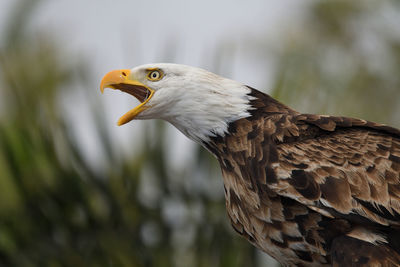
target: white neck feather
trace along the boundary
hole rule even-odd
[[[191,89],[192,92],[199,92],[194,97],[190,103],[186,103],[180,102],[176,104],[180,114],[165,118],[189,138],[200,143],[209,141],[211,137],[220,136],[224,137],[228,130],[228,125],[232,122],[250,116],[249,110],[251,109],[249,102],[249,97],[250,89],[236,82],[224,79],[219,81],[218,85],[214,84],[201,84],[200,86],[206,88],[199,88],[197,83],[196,88]],[[209,95],[207,98],[200,96],[204,93]]]
[[[156,92],[152,100],[156,104],[150,110],[159,114],[152,114],[152,117],[158,117],[171,123],[189,138],[199,143],[208,142],[210,138],[218,135],[223,136],[227,133],[229,123],[245,117],[250,116],[249,111],[253,108],[249,105],[252,97],[247,94],[251,93],[249,88],[235,81],[224,78],[204,70],[191,67],[185,69],[185,73],[181,75],[179,73],[163,79],[166,80],[161,89]]]

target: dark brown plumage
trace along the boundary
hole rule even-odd
[[[400,130],[363,120],[342,117],[301,114],[258,91],[251,88],[252,104],[251,116],[231,123],[229,127],[229,134],[223,137],[215,137],[209,142],[204,144],[218,159],[222,169],[228,215],[235,230],[246,238],[253,244],[285,265],[292,266],[400,266],[400,176]]]

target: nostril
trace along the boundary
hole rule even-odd
[[[127,76],[125,72],[122,72],[123,77],[124,76]]]

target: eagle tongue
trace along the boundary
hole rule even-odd
[[[138,85],[134,85],[123,83],[119,83],[121,84],[117,84],[113,85],[113,87],[131,95],[138,99],[142,104],[146,99],[147,99],[150,94],[150,92],[146,87]]]

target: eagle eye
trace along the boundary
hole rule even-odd
[[[157,81],[161,79],[162,79],[163,75],[162,71],[158,69],[156,70],[150,70],[147,75],[147,79],[151,81]]]

